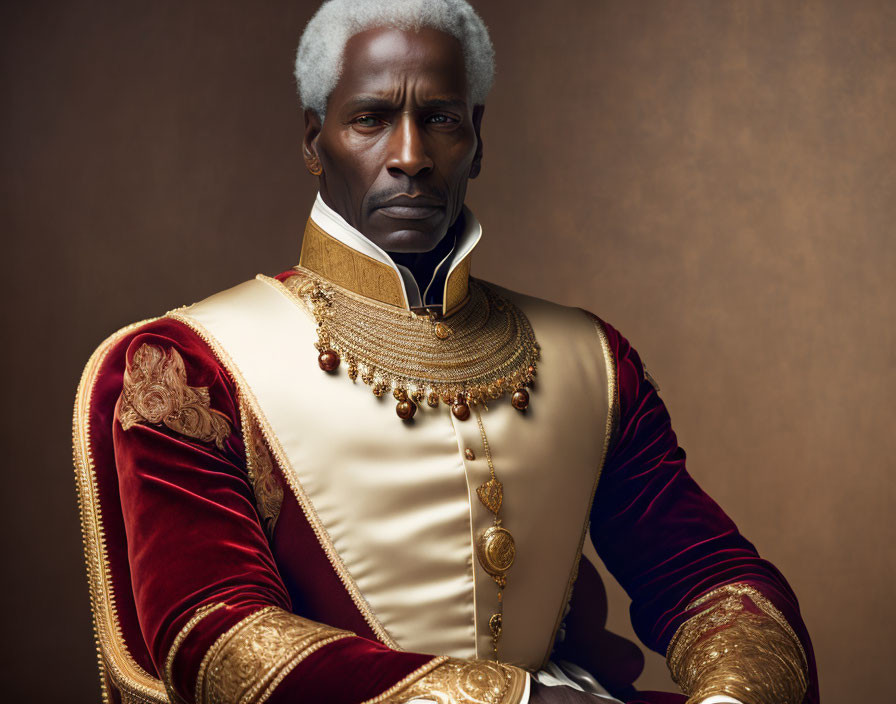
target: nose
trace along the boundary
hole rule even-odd
[[[412,177],[420,175],[432,169],[433,163],[427,151],[421,127],[411,114],[403,113],[392,135],[389,147],[390,153],[385,166],[395,176],[402,174]]]

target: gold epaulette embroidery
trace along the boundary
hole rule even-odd
[[[258,704],[264,702],[295,666],[323,646],[354,634],[305,619],[282,609],[273,606],[264,608],[243,619],[219,637],[204,656],[198,671],[195,696],[195,704]]]
[[[264,439],[261,429],[245,403],[241,403],[241,416],[246,453],[248,477],[256,498],[257,509],[264,528],[268,536],[272,539],[275,526],[279,516],[284,496],[283,488],[276,479],[274,461]]]
[[[125,371],[118,416],[123,429],[127,430],[137,424],[165,425],[172,430],[185,436],[205,442],[214,442],[220,450],[231,431],[230,422],[224,415],[211,409],[208,387],[189,387],[184,363],[180,354],[173,348],[164,349],[159,346],[146,343],[139,347]]]
[[[404,704],[418,698],[430,700],[439,704],[517,704],[522,699],[528,674],[520,668],[492,661],[478,660],[469,661],[451,658],[439,658],[423,668],[425,674],[414,673],[377,698],[363,704]]]
[[[727,695],[747,704],[801,704],[807,688],[807,660],[800,641],[782,614],[757,590],[746,584],[736,583],[713,590],[691,603],[688,609],[704,609],[683,623],[674,635],[667,652],[667,661],[672,677],[689,697],[689,702],[699,702],[712,695]]]

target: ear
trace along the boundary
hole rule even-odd
[[[472,120],[475,132],[477,145],[470,171],[470,179],[475,178],[479,175],[481,168],[481,164],[483,153],[483,145],[481,135],[481,124],[484,111],[484,105],[475,105],[473,109]]]
[[[305,127],[303,139],[302,150],[306,168],[314,175],[319,176],[322,172],[322,165],[317,150],[317,140],[320,134],[322,124],[321,120],[316,111],[309,108],[304,110],[304,119]]]

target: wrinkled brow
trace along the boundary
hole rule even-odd
[[[348,100],[343,107],[346,111],[368,110],[374,112],[389,112],[401,109],[401,105],[393,100],[381,96],[369,95],[361,95]],[[466,108],[466,101],[460,98],[442,97],[432,97],[421,102],[417,107],[424,108],[447,108],[462,109]]]

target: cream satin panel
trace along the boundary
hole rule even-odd
[[[341,367],[337,374],[322,373],[316,362],[315,321],[282,285],[262,276],[178,312],[224,350],[256,400],[280,447],[274,449],[311,506],[352,588],[356,587],[395,648],[467,658],[492,656],[488,619],[497,610],[497,587],[475,559],[473,541],[492,521],[474,491],[489,476],[476,415],[461,423],[444,406],[420,408],[412,424],[398,420],[391,395],[378,400],[363,383],[350,381]],[[608,406],[607,368],[596,327],[583,312],[504,292],[527,313],[543,352],[529,412],[520,414],[503,398],[481,414],[498,476],[505,488],[503,523],[515,536],[517,551],[505,594],[501,659],[535,670],[546,661],[566,598],[604,448]],[[475,460],[464,459],[465,448],[474,450]]]

